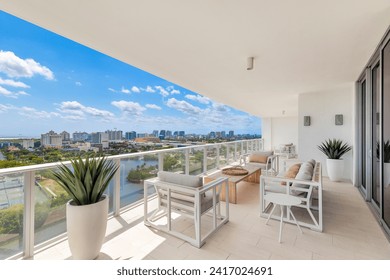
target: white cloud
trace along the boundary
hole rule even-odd
[[[114,92],[118,92],[116,90],[112,88],[108,88],[109,91]]]
[[[180,91],[175,89],[173,89],[173,91],[172,89],[170,93],[173,94],[180,94]]]
[[[152,109],[160,110],[163,109],[159,106],[155,104],[146,104],[145,107]]]
[[[141,115],[144,110],[145,112],[146,108],[142,107],[139,103],[128,101],[120,100],[122,101],[115,101],[111,102],[112,105],[118,108],[122,111],[127,114],[131,114],[137,116]]]
[[[0,86],[0,94],[7,96],[11,96],[12,94],[13,93],[8,90]]]
[[[19,112],[19,114],[25,117],[31,118],[48,119],[54,117],[59,117],[60,115],[60,114],[53,112],[40,111],[34,108],[24,106],[17,109]]]
[[[202,111],[202,109],[198,107],[194,106],[187,102],[183,100],[181,100],[181,101],[174,98],[170,98],[167,102],[167,106],[175,109],[187,114],[200,114]]]
[[[5,104],[0,104],[0,113],[5,112],[12,108],[11,106],[3,105]]]
[[[76,84],[74,85],[78,86],[82,86],[82,83],[78,81],[74,83]]]
[[[34,60],[30,58],[26,59],[22,59],[17,56],[11,51],[4,51],[0,50],[0,72],[5,73],[9,77],[13,78],[24,77],[30,78],[36,75],[40,75],[44,77],[49,80],[53,80],[54,76],[53,72],[48,68],[42,65]]]
[[[134,86],[131,88],[131,91],[136,93],[140,93],[141,91],[138,87]]]
[[[174,90],[174,86],[169,86],[165,89],[173,95],[174,94],[180,94],[180,91],[175,89]]]
[[[226,106],[222,104],[214,102],[212,105],[213,109],[214,109],[219,112],[227,112],[231,110]]]
[[[142,89],[145,91],[149,93],[155,93],[156,92],[151,86],[147,86],[146,89]]]
[[[125,88],[122,86],[121,91],[121,92],[126,94],[130,94],[130,90]]]
[[[67,113],[74,117],[75,116],[84,117],[85,119],[85,116],[90,116],[97,117],[105,119],[110,119],[114,117],[114,114],[108,111],[104,110],[102,110],[92,107],[85,106],[80,103],[76,101],[63,101],[65,102],[61,102],[60,106],[59,111],[63,113]]]
[[[199,95],[192,95],[188,94],[184,97],[191,100],[196,101],[203,104],[208,104],[210,103],[210,99],[206,97]]]
[[[25,84],[25,83],[9,79],[5,79],[5,80],[1,78],[0,79],[0,85],[11,86],[11,87],[22,88],[29,88],[31,87]]]
[[[159,92],[159,94],[160,94],[164,97],[166,97],[170,95],[170,93],[165,89],[161,86],[155,86],[155,90],[156,88]]]

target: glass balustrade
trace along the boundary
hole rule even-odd
[[[46,243],[52,239],[66,233],[66,203],[71,199],[68,195],[58,184],[52,174],[52,170],[57,167],[55,163],[44,167],[40,165],[26,166],[12,170],[0,169],[0,259],[5,259],[15,256],[26,255],[26,237],[36,246]],[[117,213],[118,209],[131,205],[144,197],[143,181],[149,178],[156,177],[159,170],[195,175],[201,174],[222,168],[226,165],[238,161],[242,151],[246,152],[248,147],[262,147],[262,140],[256,139],[224,143],[203,145],[122,155],[109,157],[120,165],[119,174],[111,182],[106,192],[109,196],[109,213]],[[27,221],[32,211],[34,211],[34,221]],[[150,194],[154,193],[154,188],[150,188]],[[119,201],[114,200],[117,195]],[[30,195],[34,198],[31,202]]]

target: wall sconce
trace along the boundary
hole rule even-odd
[[[343,115],[341,114],[336,114],[335,117],[335,125],[343,125]]]
[[[304,126],[310,126],[311,124],[311,120],[310,116],[304,116]]]
[[[253,70],[254,66],[254,57],[248,57],[247,60],[247,70]]]

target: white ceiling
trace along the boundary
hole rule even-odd
[[[297,115],[298,94],[317,90],[355,81],[390,24],[390,0],[298,0],[292,1],[284,0],[142,0],[96,0],[92,1],[68,0],[0,0],[0,8],[7,12],[172,82],[223,103],[262,117],[281,116],[284,109],[287,116]],[[245,70],[248,56],[255,56],[255,69],[251,71]]]

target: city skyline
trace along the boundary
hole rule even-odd
[[[149,132],[159,127],[168,127],[173,131],[185,130],[197,134],[205,134],[211,131],[224,131],[233,130],[238,134],[261,134],[261,126],[259,118],[212,100],[206,97],[148,73],[17,18],[6,13],[0,12],[0,80],[0,116],[2,123],[0,130],[0,137],[39,137],[42,132],[51,130],[82,131],[98,131],[113,130]]]

